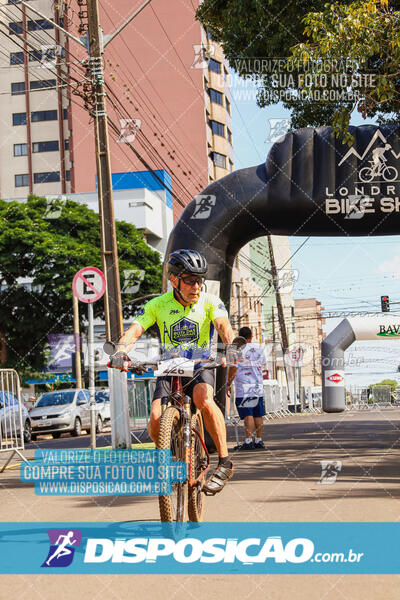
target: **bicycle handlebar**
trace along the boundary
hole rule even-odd
[[[209,370],[221,367],[227,366],[226,361],[221,361],[220,363],[213,359],[186,359],[189,361],[193,361],[195,365],[201,364],[205,365],[199,370]],[[139,367],[143,367],[147,369],[153,369],[158,368],[159,364],[164,361],[154,362],[135,362],[131,361],[127,366],[127,371],[132,371]]]
[[[202,364],[203,366],[198,371],[215,369],[221,366],[223,367],[234,366],[237,362],[227,362],[226,356],[222,354],[220,363],[213,359],[186,359],[189,360],[193,360],[194,365]],[[116,368],[123,371],[134,371],[142,369],[146,371],[150,369],[158,368],[159,364],[158,362],[150,362],[126,361],[126,366],[120,367],[116,367],[109,363],[107,366],[111,368]],[[238,335],[233,341],[231,345],[234,350],[238,351],[246,344],[246,340],[242,337]],[[104,345],[104,351],[111,356],[115,353],[116,345],[112,342],[107,341]]]
[[[109,368],[114,368],[121,371],[128,372],[135,372],[139,368],[144,369],[144,372],[148,372],[148,368],[153,370],[159,367],[159,364],[164,361],[156,362],[141,362],[127,361],[127,364],[122,368],[113,366],[108,364]],[[197,373],[204,370],[210,370],[215,369],[219,367],[226,367],[231,365],[223,359],[220,363],[213,359],[193,359],[194,365],[202,364],[203,366],[199,369],[196,370]]]

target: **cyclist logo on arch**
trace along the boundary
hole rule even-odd
[[[382,177],[383,180],[387,182],[392,182],[397,180],[398,176],[397,168],[387,165],[387,159],[385,155],[392,147],[388,142],[384,146],[375,148],[372,152],[372,160],[368,162],[370,166],[363,167],[359,172],[359,177],[361,182],[369,183],[378,178]]]

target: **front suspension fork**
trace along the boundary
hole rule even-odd
[[[184,461],[187,467],[187,479],[190,480],[191,478],[190,468],[191,462],[191,405],[190,407],[191,400],[189,396],[185,395],[183,401],[183,405],[182,418],[184,419],[182,431],[182,436],[184,455]]]

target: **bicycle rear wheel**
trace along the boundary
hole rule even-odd
[[[203,478],[198,486],[189,486],[188,493],[188,512],[189,520],[193,522],[199,522],[203,520],[204,510],[204,494],[202,493],[202,489],[204,482]],[[192,431],[191,438],[191,453],[190,478],[195,479],[198,477],[204,468],[204,462],[206,459],[206,454],[198,435]],[[195,413],[191,419],[191,427],[199,432],[202,439],[204,439],[204,431],[201,413]]]
[[[171,406],[166,409],[161,418],[158,446],[159,449],[171,449],[173,460],[184,461],[184,453],[181,416],[177,408]],[[172,484],[172,492],[171,496],[159,496],[159,501],[160,517],[162,522],[187,521],[188,517],[187,504],[188,506],[188,484],[187,480],[185,482]]]

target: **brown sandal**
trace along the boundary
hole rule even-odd
[[[234,472],[233,466],[232,464],[232,469],[222,465],[218,465],[213,474],[206,482],[201,490],[208,496],[212,496],[219,492],[223,489],[225,485],[232,477]]]

